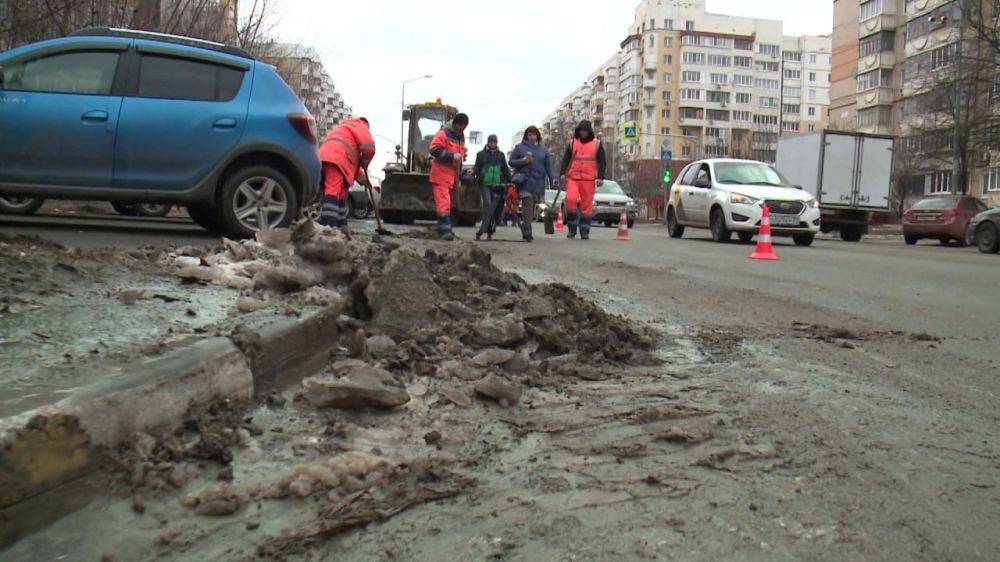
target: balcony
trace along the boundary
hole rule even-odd
[[[880,87],[857,93],[857,109],[862,109],[882,105],[892,105],[899,97],[894,88],[888,87]]]
[[[859,38],[864,38],[883,31],[891,31],[896,29],[898,25],[904,22],[898,18],[896,14],[882,14],[859,23]]]
[[[881,68],[893,69],[896,63],[896,59],[894,51],[883,51],[863,57],[860,57],[858,61],[858,74]]]

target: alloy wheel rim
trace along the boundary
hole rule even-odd
[[[240,225],[252,231],[268,230],[276,227],[281,224],[288,212],[288,202],[284,191],[274,179],[262,176],[256,176],[248,179],[241,183],[235,191],[232,203],[235,216]]]

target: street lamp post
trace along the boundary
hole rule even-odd
[[[425,79],[429,79],[433,77],[432,75],[428,74],[408,80],[407,80],[402,83],[401,99],[400,128],[400,146],[402,149],[405,138],[403,114],[405,111],[405,88],[408,83],[410,83]]]

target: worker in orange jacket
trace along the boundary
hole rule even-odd
[[[345,119],[328,134],[320,148],[319,153],[323,171],[323,192],[318,223],[323,225],[346,229],[348,212],[348,190],[356,180],[368,186],[367,169],[376,152],[375,143],[366,117]]]
[[[589,239],[594,208],[595,189],[602,186],[606,170],[606,155],[600,140],[596,139],[593,128],[590,121],[584,120],[576,128],[573,139],[567,148],[561,165],[561,174],[566,186],[565,202],[568,238],[575,238],[578,231],[582,240]]]
[[[469,123],[469,118],[465,113],[460,113],[453,119],[450,127],[442,128],[434,137],[430,145],[430,153],[433,158],[430,174],[430,181],[432,185],[439,232],[444,240],[454,240],[451,222],[451,192],[458,183],[462,165],[467,155],[464,132]]]

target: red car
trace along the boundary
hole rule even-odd
[[[906,244],[913,245],[923,238],[938,239],[943,245],[953,240],[961,246],[966,245],[966,233],[970,219],[989,208],[983,202],[973,196],[957,196],[944,195],[928,197],[918,202],[903,214],[902,226]]]

